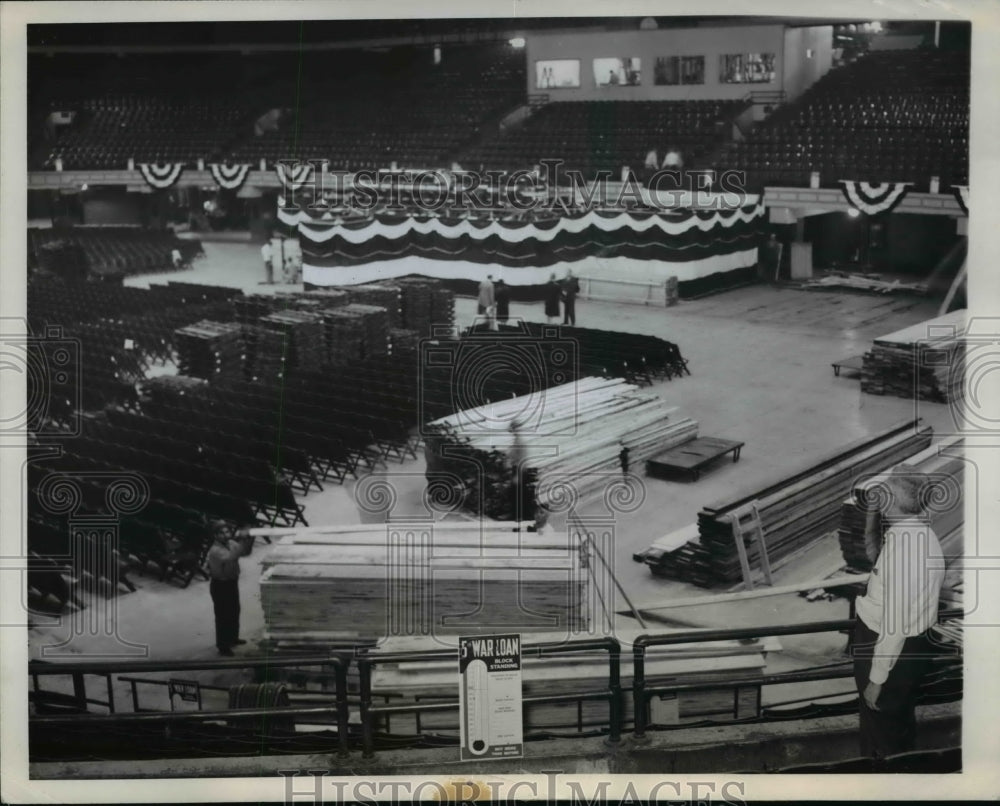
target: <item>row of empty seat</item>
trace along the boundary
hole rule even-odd
[[[183,264],[188,264],[204,251],[199,240],[181,240],[172,231],[130,227],[75,227],[55,229],[28,228],[29,265],[46,267],[45,251],[55,246],[69,245],[81,248],[89,271],[96,274],[130,275],[167,270],[174,267],[173,256],[174,249],[180,253]]]
[[[562,159],[568,167],[592,172],[602,170],[618,171],[624,165],[640,167],[652,148],[663,154],[669,147],[680,151],[687,161],[694,161],[704,156],[726,138],[727,130],[726,121],[736,113],[742,102],[708,101],[645,102],[625,101],[551,103],[541,108],[520,127],[466,150],[458,159],[463,166],[511,169],[530,167],[543,159]]]
[[[881,182],[912,182],[917,190],[928,190],[931,176],[938,176],[942,186],[968,183],[969,55],[963,52],[918,50],[872,53],[847,66],[829,73],[794,103],[779,109],[744,141],[732,143],[723,150],[714,167],[746,171],[751,187],[773,183],[807,185],[813,171],[819,172],[821,186],[834,186],[841,179]]]

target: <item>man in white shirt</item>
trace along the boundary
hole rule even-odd
[[[922,515],[921,493],[928,479],[918,471],[901,464],[891,472],[886,487],[890,499],[881,514],[888,524],[881,550],[870,575],[866,595],[856,601],[857,621],[853,640],[854,674],[860,697],[859,701],[862,755],[882,758],[914,749],[916,732],[915,707],[919,686],[931,656],[931,646],[925,634],[937,621],[939,596],[945,572],[940,542]]]

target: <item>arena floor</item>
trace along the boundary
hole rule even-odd
[[[789,472],[892,423],[919,414],[939,432],[949,426],[948,406],[921,403],[918,412],[910,400],[862,395],[856,377],[835,377],[830,362],[863,352],[875,337],[936,316],[936,302],[913,298],[753,286],[665,308],[578,301],[577,326],[648,333],[676,342],[689,363],[692,376],[656,383],[651,389],[700,423],[700,434],[745,441],[739,463],[723,459],[694,482],[674,482],[645,478],[645,502],[634,512],[616,516],[614,570],[631,598],[644,606],[708,592],[687,584],[654,578],[646,566],[632,561],[632,553],[646,549],[651,541],[695,521],[699,508],[776,473]],[[138,592],[117,599],[119,636],[127,641],[147,645],[152,659],[196,659],[216,656],[208,583],[197,580],[184,590],[137,575]],[[688,607],[677,612],[676,625],[735,627],[847,617],[845,600],[807,603],[793,593],[735,606]],[[258,248],[246,243],[205,243],[206,256],[189,272],[129,278],[129,286],[171,279],[238,286],[251,293],[292,287],[258,285],[263,274]],[[769,658],[769,672],[840,659],[843,637],[827,635],[781,639],[785,650]],[[242,636],[249,641],[239,654],[253,654],[264,623],[258,592],[259,561],[270,549],[260,541],[242,565]],[[363,518],[352,497],[354,482],[311,493],[303,499],[309,525],[361,522]],[[830,536],[777,570],[776,584],[812,580],[834,572],[842,565],[835,536]],[[418,510],[423,468],[423,458],[385,469],[398,489],[399,515]],[[32,657],[40,657],[42,645],[58,644],[69,631],[69,621],[47,623],[36,617],[29,632]],[[511,316],[541,321],[541,304],[513,304]],[[474,299],[456,301],[457,322],[471,322],[475,312]],[[853,691],[852,680],[829,682],[833,690]],[[585,514],[603,506],[598,500],[582,507]],[[82,651],[100,653],[105,647],[93,645]]]

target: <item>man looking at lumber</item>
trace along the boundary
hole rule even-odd
[[[247,643],[239,635],[240,604],[238,583],[240,571],[239,558],[250,553],[253,541],[246,528],[239,529],[231,539],[227,523],[215,520],[212,524],[214,531],[214,539],[206,560],[210,577],[210,593],[212,598],[215,618],[216,644],[220,655],[233,656],[233,647]]]
[[[915,749],[915,706],[920,682],[927,669],[931,647],[926,634],[937,621],[938,603],[945,570],[938,538],[922,516],[921,495],[927,478],[918,471],[901,464],[894,468],[886,485],[890,500],[881,513],[888,524],[881,550],[869,579],[866,595],[856,602],[857,620],[853,643],[855,678],[859,693],[861,751],[866,756],[883,757]]]

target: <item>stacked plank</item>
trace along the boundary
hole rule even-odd
[[[747,641],[720,641],[647,648],[644,672],[648,685],[722,682],[737,677],[752,677],[764,671],[766,653],[781,650],[780,642],[774,638]],[[458,638],[455,633],[433,637],[388,637],[371,656],[378,658],[379,654],[435,651],[455,647],[456,658],[408,663],[393,661],[376,664],[372,677],[372,692],[375,697],[389,696],[395,704],[439,699],[457,701],[456,675]],[[608,660],[605,652],[565,653],[537,656],[525,652],[521,664],[522,691],[525,696],[575,694],[606,689],[608,682]],[[746,687],[737,703],[732,689],[685,692],[674,698],[654,698],[650,708],[654,724],[680,724],[704,714],[723,712],[736,706],[741,717],[756,717],[756,687]],[[525,730],[571,730],[607,725],[609,705],[603,701],[569,701],[524,706]],[[621,660],[621,684],[627,691],[633,681],[632,655],[627,648],[643,630],[628,627],[615,629],[615,637],[624,644]],[[424,730],[459,731],[457,710],[420,714],[420,726]],[[523,636],[523,645],[547,642],[565,642],[566,633],[545,632]],[[393,733],[418,733],[411,715],[393,715],[392,726]],[[633,720],[632,697],[625,697],[625,722]]]
[[[534,632],[545,630],[587,631],[590,623],[590,582],[578,547],[569,545],[566,537],[522,539],[512,523],[438,523],[393,528],[391,523],[313,528],[287,532],[264,558],[260,586],[267,647],[279,651],[319,651],[338,646],[375,643],[387,635],[511,632]]]
[[[242,329],[239,324],[204,321],[174,330],[174,341],[178,353],[180,374],[210,380],[225,380],[240,379],[243,375],[246,350]]]
[[[875,339],[871,350],[864,355],[861,382],[862,391],[874,394],[896,396],[938,402],[947,402],[961,399],[964,374],[966,311],[960,310]]]
[[[323,318],[318,314],[300,310],[280,310],[261,318],[260,323],[263,329],[283,333],[287,342],[287,350],[286,363],[289,368],[317,369],[325,360],[324,341],[324,327]]]
[[[934,445],[908,459],[906,465],[928,476],[931,487],[925,492],[930,503],[926,510],[929,523],[941,542],[946,561],[962,554],[961,531],[964,516],[963,501],[964,462],[961,458],[963,442],[962,438],[954,438],[943,443]],[[849,568],[863,572],[870,571],[880,542],[876,537],[883,532],[879,514],[875,513],[872,525],[873,535],[865,534],[870,509],[878,507],[879,493],[892,470],[859,480],[855,483],[848,498],[842,504],[838,534],[842,555]]]
[[[858,477],[881,472],[926,448],[930,444],[931,428],[912,421],[904,421],[875,436],[859,441],[809,467],[705,507],[698,514],[698,540],[688,542],[675,550],[650,549],[642,558],[654,574],[684,581],[703,587],[734,583],[742,578],[742,572],[732,530],[731,514],[757,500],[769,558],[773,563],[838,528],[842,503]],[[746,548],[752,565],[757,562],[757,549],[755,544]]]
[[[207,387],[205,379],[183,375],[161,375],[144,380],[142,384],[144,392],[155,400],[170,400],[176,397],[190,394],[194,394],[204,391]]]
[[[437,281],[413,278],[404,278],[396,282],[401,292],[401,321],[403,327],[416,331],[422,336],[429,336],[432,332],[432,327],[439,326],[450,328],[454,326],[454,294]]]
[[[512,499],[513,467],[517,463],[534,476],[536,503],[548,509],[568,491],[578,499],[621,479],[620,452],[623,444],[628,448],[632,466],[639,467],[651,456],[697,437],[698,422],[690,418],[673,416],[676,409],[668,406],[662,398],[619,379],[587,378],[536,393],[464,411],[431,422],[426,430],[435,434],[426,438],[429,475],[444,471],[463,478],[467,489],[466,508],[475,513],[500,518]],[[518,433],[514,434],[508,426],[518,421]]]

